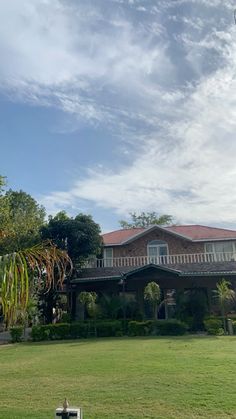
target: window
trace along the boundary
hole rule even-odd
[[[158,240],[154,240],[154,241],[149,242],[147,246],[147,254],[149,257],[149,261],[152,263],[158,263],[162,261],[168,254],[168,246],[166,242]]]
[[[113,265],[113,248],[104,248],[104,267],[112,267]]]
[[[205,253],[208,253],[213,254],[213,260],[219,261],[222,260],[234,260],[236,253],[236,246],[235,242],[230,242],[224,241],[226,242],[220,242],[206,243],[205,246]]]

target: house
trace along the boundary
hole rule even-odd
[[[213,303],[212,292],[216,287],[216,283],[223,278],[227,278],[236,289],[236,231],[199,225],[178,225],[163,227],[156,225],[146,228],[135,228],[113,231],[109,233],[103,234],[103,257],[99,259],[93,258],[78,272],[78,276],[71,281],[74,318],[79,318],[80,309],[77,297],[81,291],[95,291],[99,294],[115,294],[124,293],[137,300],[140,310],[144,311],[144,300],[143,295],[144,289],[148,282],[155,281],[160,285],[165,301],[164,317],[170,317],[175,301],[176,291],[196,288],[200,289],[206,294],[210,310]]]

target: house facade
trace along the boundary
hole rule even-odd
[[[218,281],[223,278],[227,278],[236,289],[236,231],[232,230],[196,225],[173,226],[161,227],[156,225],[146,228],[134,228],[114,231],[103,235],[103,257],[99,259],[95,258],[88,260],[84,267],[79,270],[77,277],[71,281],[71,289],[73,305],[73,314],[75,318],[80,318],[80,306],[78,302],[78,296],[81,291],[96,291],[99,295],[108,294],[112,295],[121,294],[128,296],[136,300],[141,311],[145,313],[144,300],[144,289],[148,282],[153,281],[157,282],[160,286],[165,304],[165,309],[162,315],[166,318],[172,316],[176,292],[196,288],[200,289],[206,294],[210,310],[214,307],[214,301],[212,295]]]

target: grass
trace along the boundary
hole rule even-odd
[[[72,404],[83,406],[84,419],[113,419],[117,418],[134,419],[142,418],[167,419],[216,418],[214,419],[236,418],[236,337],[180,337],[176,338],[123,338],[53,343],[23,344],[0,346],[0,418],[23,419],[23,418],[46,419],[54,418],[54,411],[66,396]]]

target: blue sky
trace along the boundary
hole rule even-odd
[[[236,27],[233,20],[234,0],[228,0],[79,0],[9,0],[0,4],[0,117],[1,137],[0,174],[7,176],[10,187],[27,191],[46,207],[49,215],[64,209],[72,216],[81,211],[92,214],[104,231],[118,227],[118,220],[126,217],[130,211],[154,211],[172,214],[178,223],[202,223],[236,228],[236,167],[235,163],[236,149]]]

